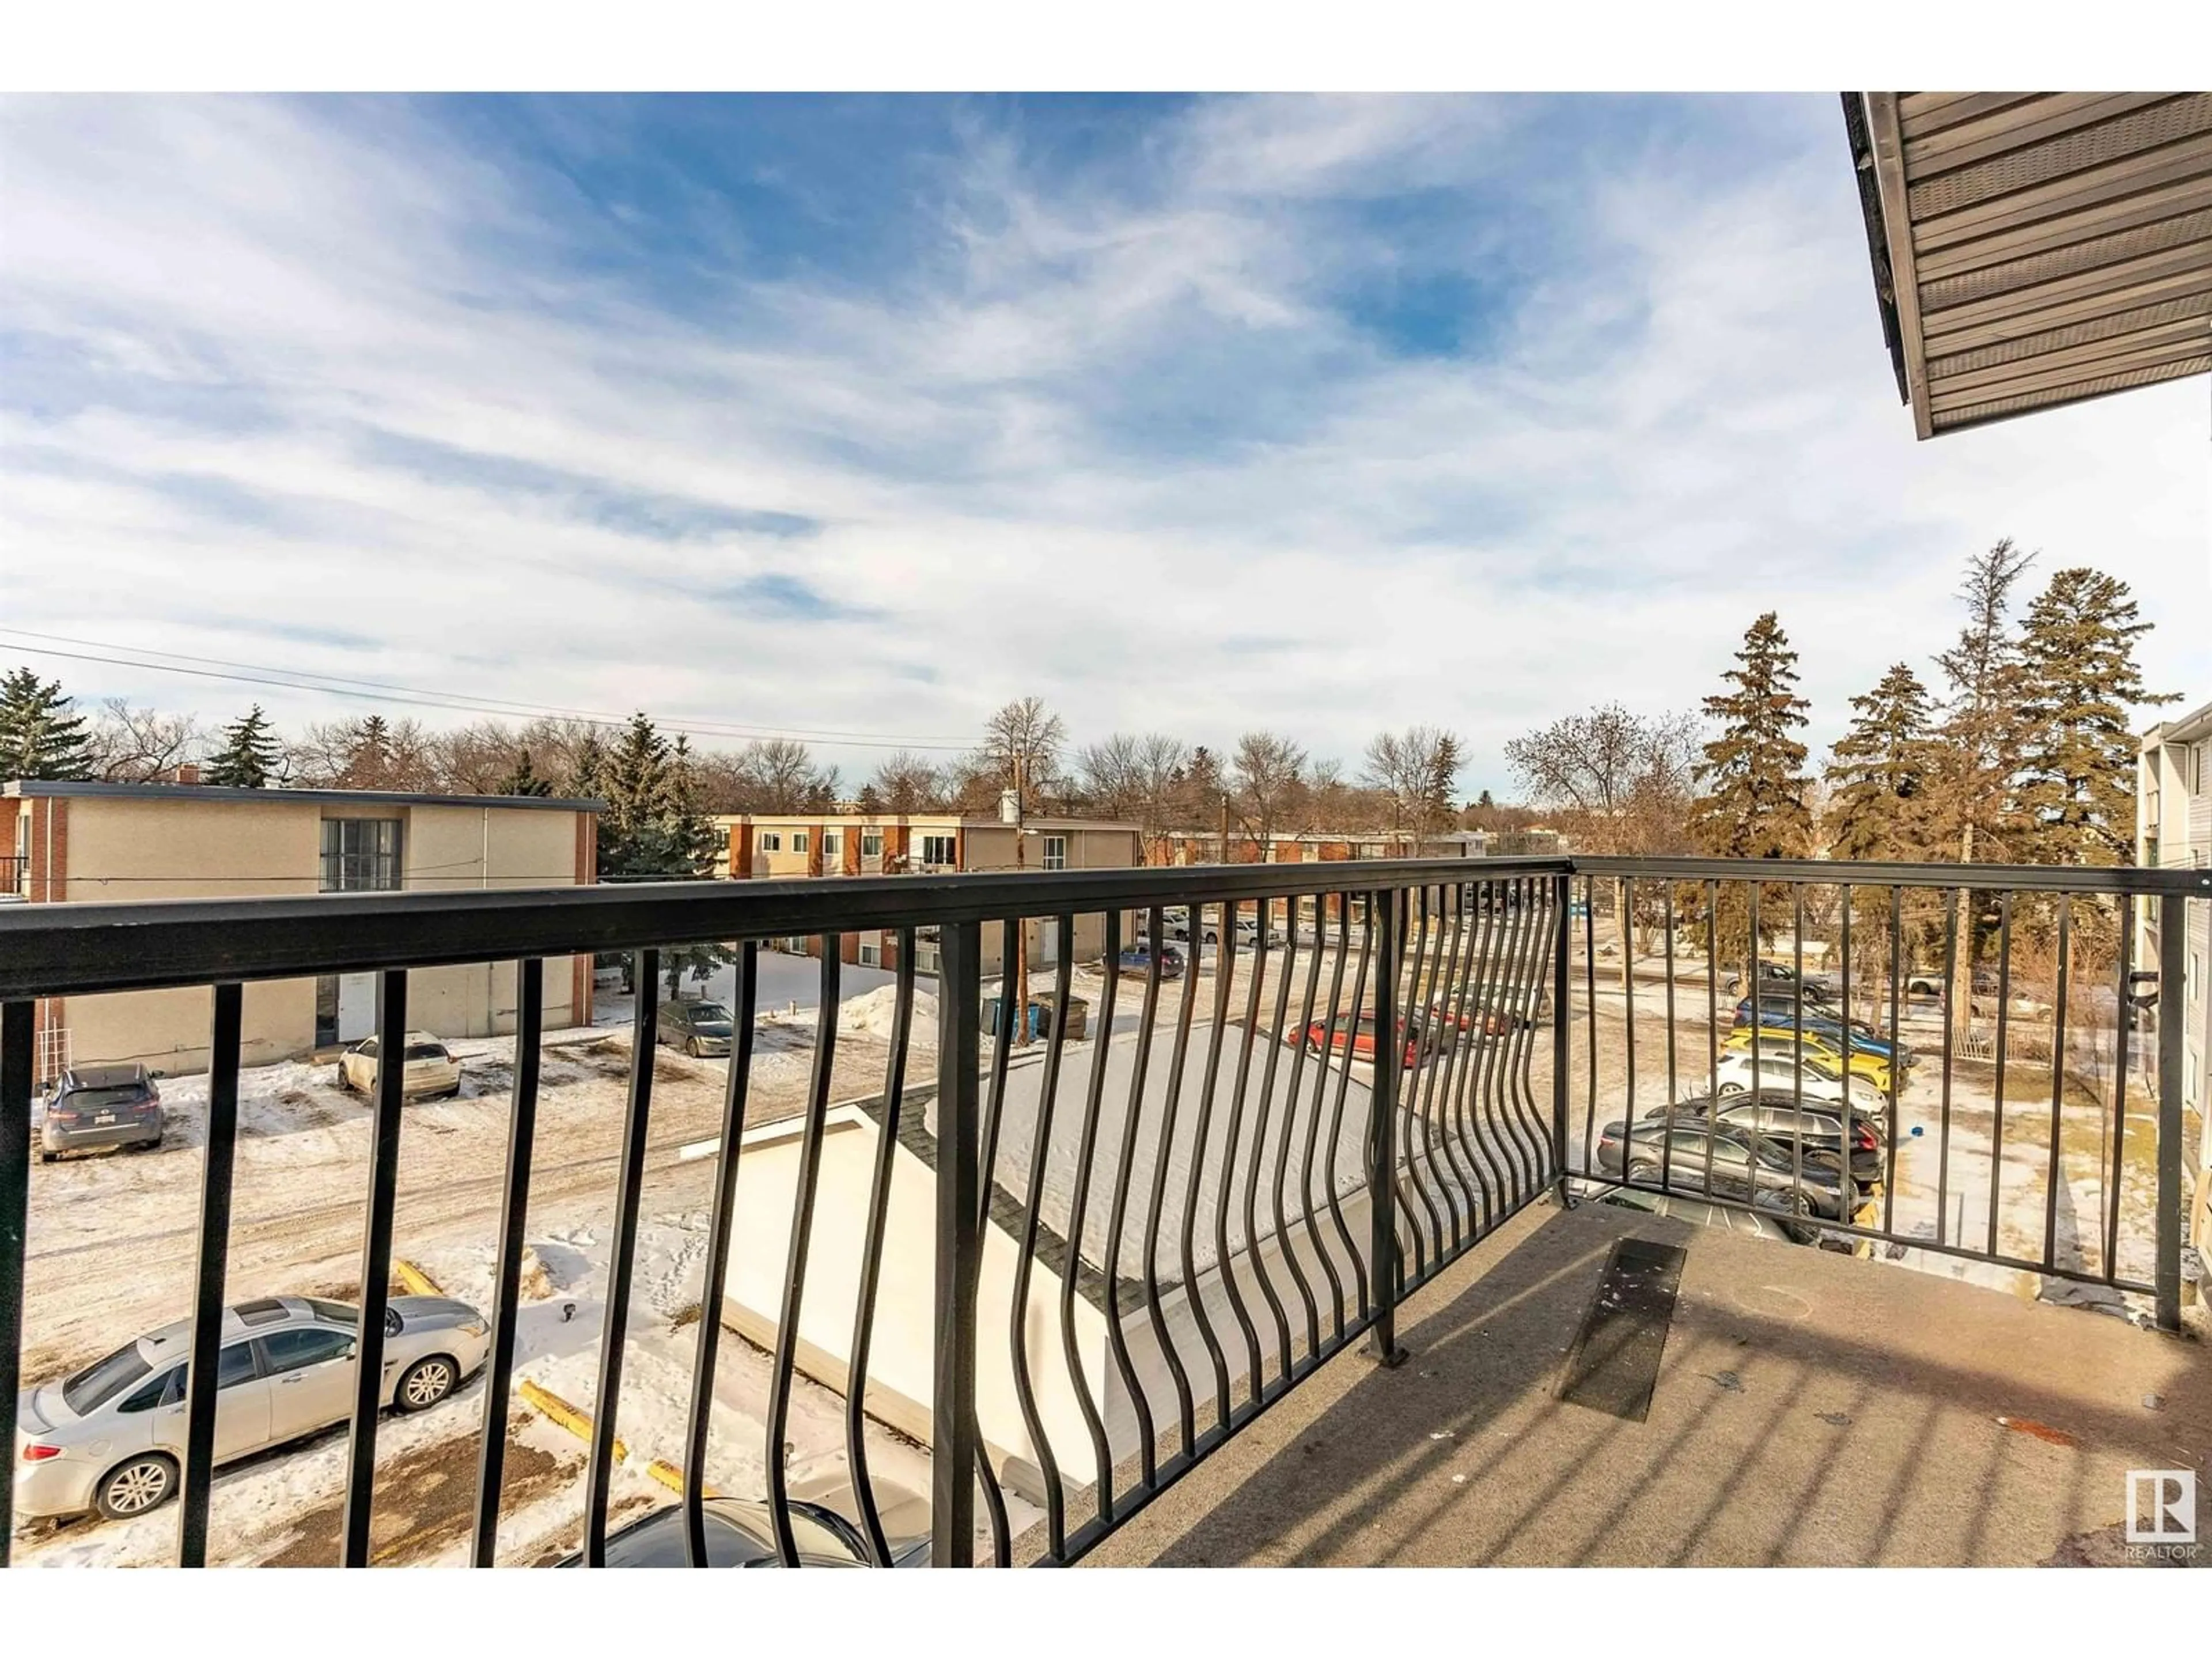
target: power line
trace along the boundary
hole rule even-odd
[[[100,642],[0,627],[14,649],[33,654],[210,679],[263,685],[355,699],[481,714],[520,714],[553,719],[571,719],[614,730],[628,725],[628,717],[599,712],[428,690],[407,686],[135,647],[118,647]],[[769,727],[694,719],[680,722],[656,720],[655,725],[683,735],[755,740],[778,739],[840,746],[963,751],[974,745],[957,739],[913,735]],[[80,652],[16,641],[40,640],[92,647]],[[174,659],[171,661],[143,661],[149,656]]]

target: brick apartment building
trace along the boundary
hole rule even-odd
[[[1133,867],[1141,863],[1141,830],[1134,824],[1103,820],[1034,817],[1018,830],[998,817],[955,814],[811,813],[720,816],[715,821],[721,834],[715,874],[733,879]],[[896,931],[871,930],[842,935],[842,955],[848,963],[888,968],[898,966]],[[1049,921],[1036,918],[1027,923],[1027,955],[1033,969],[1052,966],[1056,934]],[[1075,918],[1074,943],[1077,961],[1094,960],[1103,951],[1103,921],[1096,914]],[[982,960],[985,973],[997,971],[1001,940],[999,927],[984,929]],[[936,963],[933,930],[922,930],[916,941],[918,970],[933,973]],[[789,949],[818,956],[818,939],[789,940]]]

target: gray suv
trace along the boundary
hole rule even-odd
[[[55,1083],[46,1103],[40,1132],[40,1159],[49,1163],[63,1152],[99,1147],[152,1148],[160,1146],[164,1132],[164,1115],[158,1086],[145,1067],[136,1064],[68,1068]]]

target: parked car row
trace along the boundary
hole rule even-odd
[[[27,1518],[65,1518],[93,1511],[110,1519],[127,1518],[156,1508],[178,1492],[185,1453],[191,1322],[183,1320],[137,1339],[66,1378],[33,1389],[19,1396],[14,1462],[16,1514]],[[351,1304],[289,1295],[245,1302],[224,1310],[217,1366],[214,1459],[220,1466],[346,1422],[353,1413],[359,1310]],[[484,1366],[490,1345],[485,1317],[467,1304],[442,1297],[403,1296],[391,1298],[386,1313],[382,1391],[386,1404],[403,1413],[425,1411],[439,1404]]]
[[[1796,1157],[1778,1139],[1708,1118],[1683,1115],[1670,1123],[1663,1115],[1630,1122],[1620,1120],[1605,1125],[1595,1148],[1598,1167],[1606,1175],[1674,1193],[1711,1195],[1781,1210],[1795,1218],[1845,1221],[1857,1205],[1857,1182],[1846,1177],[1835,1162]]]

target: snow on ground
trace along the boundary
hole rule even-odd
[[[164,1079],[165,1144],[154,1153],[93,1154],[32,1167],[24,1365],[32,1382],[64,1373],[190,1310],[207,1099],[205,1078]],[[289,1062],[242,1073],[228,1295],[232,1302],[265,1293],[356,1294],[370,1109],[336,1085],[332,1065]],[[581,1030],[553,1034],[544,1047],[528,1225],[559,1294],[522,1312],[523,1371],[587,1407],[596,1370],[599,1310],[630,1057],[626,1033]],[[640,1469],[652,1455],[680,1461],[683,1441],[666,1432],[688,1397],[693,1327],[675,1329],[674,1312],[697,1303],[711,1163],[683,1163],[678,1149],[720,1128],[726,1066],[658,1054],[644,1188],[647,1216],[621,1426]],[[487,1306],[507,1146],[512,1041],[455,1042],[465,1071],[460,1097],[408,1107],[402,1134],[395,1249],[465,1299]],[[398,1560],[453,1559],[465,1545],[483,1389],[477,1383],[421,1418],[387,1418],[380,1441],[378,1550]],[[345,1443],[342,1430],[301,1446],[265,1453],[222,1473],[215,1489],[215,1534],[228,1559],[334,1560]],[[579,1512],[581,1444],[531,1415],[517,1418],[509,1458],[507,1552],[520,1560],[557,1543]],[[758,1491],[766,1360],[732,1337],[724,1345],[710,1480],[735,1494]],[[149,1563],[171,1558],[174,1506],[130,1523],[33,1524],[20,1541],[19,1561]],[[812,1068],[812,1022],[764,1021],[754,1064],[751,1108],[763,1119],[795,1108]],[[842,1465],[842,1420],[832,1399],[803,1383],[792,1412],[796,1466],[815,1472]],[[842,1035],[832,1087],[846,1097],[880,1085],[884,1048],[863,1030]],[[909,1487],[921,1452],[893,1444],[876,1462],[883,1478]],[[665,1489],[625,1473],[617,1502],[666,1501]]]

